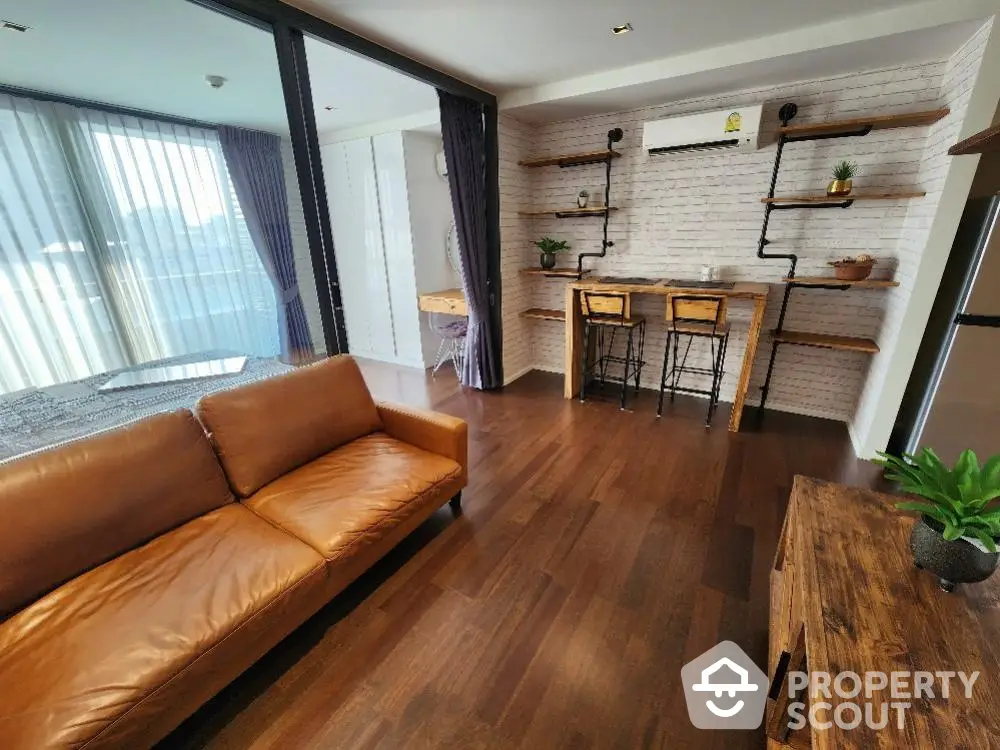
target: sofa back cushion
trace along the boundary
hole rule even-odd
[[[0,465],[0,620],[70,579],[199,516],[234,500],[203,429],[190,411],[182,410],[149,418],[130,426]]]
[[[344,444],[383,428],[374,402],[354,358],[340,355],[289,373],[228,391],[207,395],[198,404],[198,413],[207,429],[232,487],[239,496],[245,498],[275,479]]]

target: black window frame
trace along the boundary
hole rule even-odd
[[[494,333],[494,345],[502,360],[501,273],[500,269],[499,164],[498,110],[496,95],[278,0],[186,0],[193,3],[273,32],[296,165],[318,294],[327,354],[348,353],[348,347],[339,280],[333,248],[332,227],[328,209],[304,43],[304,35],[316,37],[441,90],[477,101],[484,106],[486,148],[488,257],[491,329]],[[322,282],[325,278],[328,293],[324,293]]]

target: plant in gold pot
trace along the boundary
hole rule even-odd
[[[899,457],[880,452],[876,463],[884,467],[886,479],[897,482],[904,492],[919,496],[923,500],[896,503],[900,509],[919,512],[922,519],[914,525],[910,539],[915,565],[936,575],[943,590],[951,592],[956,584],[978,582],[989,578],[995,570],[1000,559],[997,544],[1000,539],[1000,483],[1000,455],[993,456],[981,468],[975,452],[968,450],[962,453],[953,468],[946,467],[932,449],[925,448],[918,455],[904,454]]]
[[[857,173],[857,164],[853,162],[843,160],[835,165],[833,172],[833,179],[829,184],[827,190],[828,196],[835,197],[843,197],[849,195],[852,189],[852,179]]]
[[[540,264],[542,268],[547,270],[555,267],[556,263],[556,253],[562,252],[570,248],[568,243],[564,241],[557,241],[549,237],[544,237],[534,243],[538,247],[541,252]]]

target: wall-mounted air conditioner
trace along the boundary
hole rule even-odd
[[[763,109],[762,105],[721,110],[646,122],[643,131],[643,147],[651,154],[664,154],[695,151],[736,149],[747,151],[756,150],[759,146],[759,134]]]

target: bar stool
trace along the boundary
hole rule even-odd
[[[668,323],[668,333],[663,365],[657,413],[658,419],[662,414],[664,390],[669,386],[671,402],[677,392],[710,396],[706,425],[710,426],[711,420],[717,407],[730,331],[730,325],[727,321],[727,297],[715,295],[670,294],[667,299],[666,319]],[[712,368],[687,366],[687,358],[695,338],[710,339]],[[705,390],[679,386],[678,382],[685,372],[712,376],[711,390]],[[682,336],[688,337],[683,357],[678,365],[679,342]],[[667,370],[672,345],[673,349],[673,366]]]
[[[588,379],[599,375],[601,386],[606,382],[621,383],[621,409],[625,409],[628,384],[634,379],[635,391],[638,396],[642,366],[646,363],[642,359],[644,344],[645,318],[631,316],[630,293],[581,290],[580,296],[584,327],[584,340],[580,402],[584,401]],[[617,332],[623,332],[627,336],[625,357],[617,356],[612,353]],[[623,372],[620,378],[607,375],[609,363],[623,364]],[[593,336],[597,354],[593,362],[588,364],[591,341]]]

